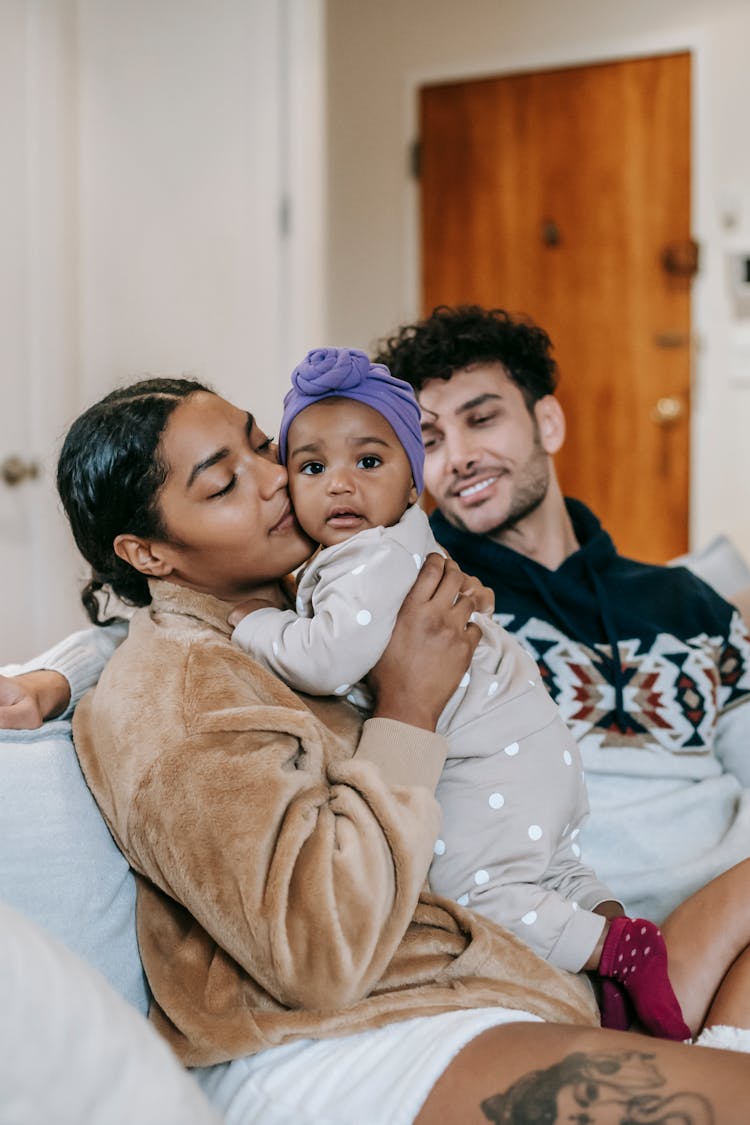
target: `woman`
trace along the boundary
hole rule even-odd
[[[462,907],[422,892],[439,824],[433,792],[447,750],[434,723],[467,667],[478,636],[470,614],[483,606],[484,593],[438,556],[428,560],[399,617],[390,645],[373,674],[374,715],[364,726],[344,700],[300,698],[229,643],[231,606],[252,594],[285,605],[283,576],[306,559],[310,546],[295,522],[273,446],[250,417],[199,385],[181,380],[153,380],[116,392],[84,414],[70,429],[60,461],[58,486],[79,547],[95,571],[86,604],[105,586],[138,606],[129,635],[75,715],[76,744],[87,779],[120,847],[139,874],[138,941],[154,996],[152,1019],[189,1066],[239,1060],[202,1076],[232,1121],[446,1122],[530,1120],[529,1100],[544,1108],[545,1120],[583,1120],[583,1107],[606,1103],[610,1120],[656,1120],[679,1108],[684,1122],[743,1121],[750,1078],[741,1057],[599,1030],[588,982],[553,969],[510,935]],[[750,919],[733,899],[750,877],[743,864],[666,925],[677,994],[692,1030],[704,1025],[714,993],[722,1021],[749,1026],[743,933],[750,933]]]

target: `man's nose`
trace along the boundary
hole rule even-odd
[[[446,454],[446,462],[450,471],[454,473],[464,473],[470,470],[479,459],[478,452],[470,435],[461,434],[447,435],[444,439],[444,446]]]

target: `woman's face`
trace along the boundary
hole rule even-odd
[[[287,472],[276,460],[276,448],[250,416],[217,395],[198,391],[178,405],[169,418],[158,450],[169,470],[157,502],[167,531],[167,541],[154,546],[166,568],[163,577],[228,601],[238,600],[265,582],[274,581],[298,567],[310,554],[314,546],[297,525],[287,494]]]

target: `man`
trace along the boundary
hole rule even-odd
[[[581,841],[585,858],[632,912],[660,920],[677,904],[719,872],[750,855],[750,638],[737,611],[688,570],[643,564],[621,557],[594,514],[581,502],[563,498],[552,459],[565,439],[565,418],[555,393],[557,373],[548,336],[539,328],[502,312],[475,307],[441,308],[382,343],[376,358],[414,386],[421,406],[426,450],[425,484],[438,505],[431,521],[436,537],[462,567],[496,591],[496,616],[534,655],[548,688],[581,746],[592,811]]]

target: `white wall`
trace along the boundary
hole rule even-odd
[[[89,401],[111,382],[144,374],[193,374],[210,382],[227,395],[250,404],[264,423],[274,424],[284,377],[281,361],[282,319],[280,214],[284,184],[285,120],[280,16],[286,5],[264,0],[78,0],[80,369],[82,398]]]
[[[732,376],[732,355],[750,321],[736,318],[726,281],[726,251],[730,243],[750,248],[750,157],[746,121],[750,87],[747,46],[750,41],[750,4],[743,0],[571,0],[413,0],[328,0],[329,182],[328,341],[364,346],[418,312],[416,191],[407,174],[407,149],[416,129],[416,87],[422,83],[689,48],[694,51],[694,233],[702,246],[702,266],[694,287],[695,355],[691,542],[698,547],[719,530],[729,533],[750,558],[750,379],[741,383]],[[721,221],[729,205],[736,223],[731,231]]]
[[[6,165],[3,215],[0,222],[4,415],[0,429],[0,458],[17,451],[43,462],[47,473],[39,483],[0,492],[0,577],[6,590],[0,660],[23,657],[79,622],[77,591],[84,569],[74,552],[56,501],[52,479],[59,441],[71,417],[117,383],[149,374],[194,374],[252,410],[273,432],[292,364],[321,339],[325,289],[322,282],[324,87],[323,0],[4,0],[0,10],[2,49],[0,140]]]

